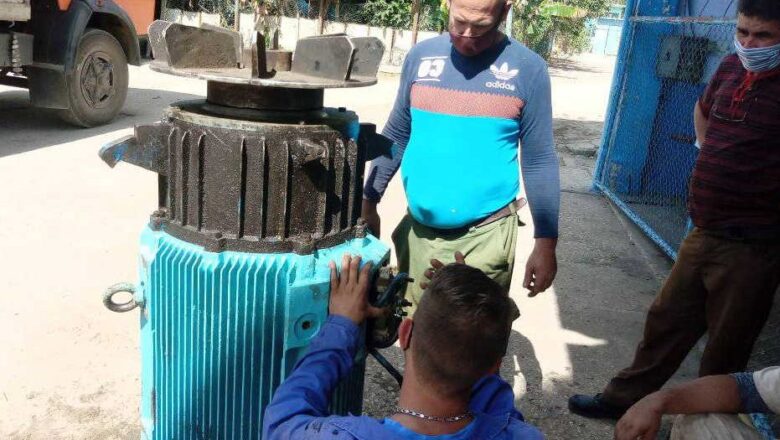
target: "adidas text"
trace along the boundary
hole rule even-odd
[[[495,82],[487,82],[485,85],[490,88],[495,88],[508,90],[513,91],[515,91],[515,86],[511,84],[503,82],[497,81],[493,81]]]

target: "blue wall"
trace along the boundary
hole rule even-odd
[[[593,34],[591,40],[591,53],[603,55],[617,55],[618,51],[623,24],[623,20],[615,18],[599,18],[591,23],[593,30]]]

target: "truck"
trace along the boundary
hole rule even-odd
[[[128,64],[141,65],[139,38],[143,38],[149,25],[159,14],[159,3],[154,0],[0,0],[0,84],[29,89],[31,104],[36,107],[54,109],[65,120],[80,127],[91,127],[105,124],[113,120],[123,107],[128,91]]]

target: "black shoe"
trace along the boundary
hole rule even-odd
[[[596,394],[595,396],[579,395],[570,396],[568,403],[569,410],[574,413],[587,418],[598,418],[619,419],[628,409],[628,407],[616,406],[603,401],[600,394]]]

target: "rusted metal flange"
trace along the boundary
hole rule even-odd
[[[309,111],[323,108],[324,89],[300,89],[276,87],[260,87],[247,84],[231,84],[214,81],[207,81],[207,102],[211,104],[235,108],[253,109],[275,111]]]

